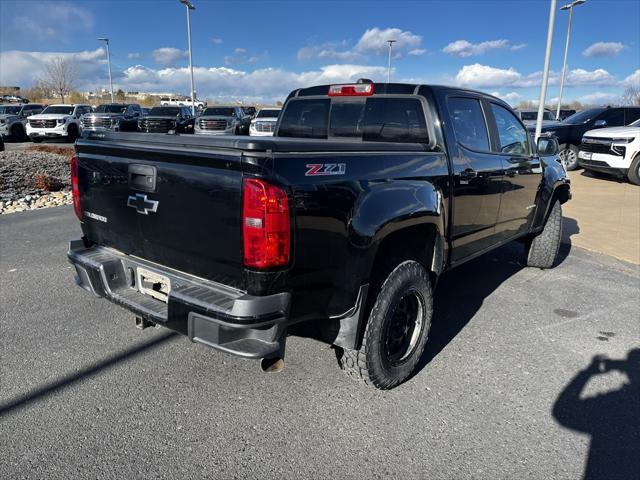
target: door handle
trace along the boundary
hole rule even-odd
[[[468,168],[460,172],[460,178],[463,180],[468,180],[476,178],[479,174],[474,170],[470,168]]]

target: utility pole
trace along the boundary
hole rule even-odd
[[[548,29],[546,49],[545,60],[541,89],[538,108],[535,135],[536,144],[541,133],[542,122],[548,82],[550,58],[553,40],[553,34],[555,18],[556,4],[556,0],[551,0]]]
[[[191,89],[192,113],[195,118],[195,93],[194,80],[192,58],[192,45],[191,38],[190,15],[190,11],[195,10],[195,6],[191,4],[189,0],[178,0],[185,5],[187,12],[187,22],[188,40],[189,62],[190,71]]]
[[[111,102],[114,103],[114,94],[112,80],[112,73],[111,66],[110,53],[109,38],[103,37],[104,38],[99,38],[96,40],[100,41],[104,41],[106,44],[107,53],[108,61],[108,66],[109,80],[110,88]]]
[[[563,66],[561,78],[560,90],[558,100],[557,110],[556,115],[556,119],[559,119],[562,98],[567,66],[568,51],[570,42],[572,24],[573,8],[576,6],[586,2],[586,0],[574,0],[574,1],[561,7],[560,10],[569,10],[568,28],[567,33],[564,55]]]
[[[391,67],[391,56],[393,43],[397,42],[396,41],[391,39],[386,41],[389,45],[388,54],[388,68],[387,83],[390,83]]]

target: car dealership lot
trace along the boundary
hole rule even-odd
[[[2,353],[0,399],[0,474],[4,478],[147,477],[285,478],[330,477],[580,478],[590,447],[591,434],[580,434],[559,425],[566,420],[551,413],[555,402],[572,378],[599,354],[622,360],[638,343],[640,328],[638,321],[640,274],[636,266],[576,248],[564,247],[561,266],[549,271],[522,268],[522,245],[510,244],[444,275],[436,293],[435,321],[421,370],[407,382],[391,392],[376,391],[351,380],[337,369],[331,349],[308,339],[290,338],[284,373],[264,375],[256,363],[221,354],[160,329],[135,330],[131,313],[91,297],[72,284],[73,273],[65,258],[67,239],[80,233],[71,207],[6,215],[0,218],[0,270]],[[585,428],[602,444],[629,445],[629,454],[640,458],[638,439],[618,437],[614,418],[604,426],[595,421],[611,412],[593,411]],[[613,372],[589,382],[587,395],[619,389],[625,376]],[[631,477],[630,461],[605,466],[612,476]],[[634,403],[616,405],[615,411],[633,411]],[[486,272],[478,283],[476,271]]]

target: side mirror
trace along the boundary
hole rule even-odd
[[[539,156],[552,156],[556,155],[559,151],[559,145],[556,137],[549,136],[542,136],[538,138],[537,145],[537,151]]]
[[[594,123],[594,127],[597,128],[605,127],[607,125],[607,121],[605,120],[596,120]]]

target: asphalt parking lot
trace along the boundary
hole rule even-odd
[[[132,315],[73,286],[73,273],[65,258],[67,239],[80,233],[71,207],[0,216],[0,277],[2,350],[0,400],[0,477],[5,478],[469,478],[581,478],[588,462],[592,478],[637,478],[640,459],[638,373],[625,358],[640,344],[640,272],[636,266],[565,244],[560,265],[550,272],[523,268],[521,246],[513,243],[444,275],[435,296],[435,319],[424,359],[416,376],[391,392],[374,391],[350,379],[337,369],[332,349],[307,339],[290,338],[284,373],[263,375],[256,363],[222,354],[160,329],[135,330]],[[620,361],[617,368],[630,370],[631,380],[619,370],[601,374],[587,368],[598,354]]]

